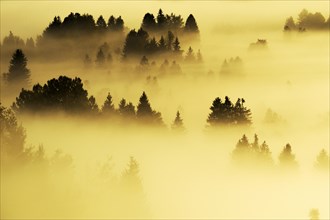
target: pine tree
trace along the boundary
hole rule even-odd
[[[98,54],[97,52],[96,60],[95,62],[100,66],[102,66],[105,62],[105,56],[102,50],[103,49],[99,49]]]
[[[166,18],[164,14],[163,13],[162,9],[159,9],[159,10],[157,17],[157,21],[158,27],[161,31],[166,25]]]
[[[280,165],[283,167],[289,168],[293,168],[297,167],[297,163],[295,159],[295,155],[292,153],[292,149],[290,144],[286,144],[286,145],[283,149],[279,156]]]
[[[176,53],[181,52],[180,41],[179,43],[178,37],[176,37],[174,42],[173,45],[174,52],[178,52]]]
[[[185,60],[185,61],[190,62],[194,62],[195,60],[195,56],[192,48],[190,46],[189,48],[186,55]]]
[[[30,82],[30,71],[27,67],[27,59],[22,50],[18,48],[12,56],[9,67],[9,72],[4,74],[4,77],[6,81],[10,84],[14,84],[14,83],[18,86],[28,86]]]
[[[324,170],[326,171],[329,170],[329,156],[325,149],[322,149],[318,155],[316,159],[316,163],[315,165],[317,169]]]
[[[160,51],[165,51],[166,49],[166,44],[165,40],[163,36],[160,37],[162,38],[160,38],[158,46]]]
[[[199,31],[196,21],[193,15],[191,14],[190,14],[187,19],[185,25],[184,30],[187,32],[194,33],[198,33]]]
[[[112,99],[112,97],[110,93],[109,92],[104,103],[102,107],[102,113],[109,114],[114,114],[116,110],[115,111],[114,105]]]
[[[135,106],[130,102],[127,104],[125,99],[122,99],[119,104],[119,108],[118,110],[121,116],[128,118],[134,118],[136,113],[135,110]]]
[[[98,19],[96,23],[97,27],[101,30],[105,30],[107,25],[106,24],[106,23],[102,15],[98,18]]]
[[[153,110],[152,109],[150,105],[149,101],[144,91],[139,100],[139,103],[137,107],[137,118],[145,122],[155,124],[161,125],[163,124],[162,120],[161,115],[160,113]]]
[[[170,31],[168,31],[167,38],[167,50],[171,51],[172,49],[172,47],[174,39],[174,34]]]
[[[177,111],[175,119],[172,125],[172,129],[176,131],[183,131],[184,129],[183,121],[180,115],[180,113],[181,112]]]

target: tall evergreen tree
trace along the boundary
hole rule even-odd
[[[183,131],[184,129],[183,121],[180,115],[180,113],[181,112],[177,111],[175,119],[172,125],[172,129],[176,131]]]
[[[157,17],[157,21],[158,27],[161,31],[166,25],[166,18],[164,14],[163,13],[162,9],[159,9],[159,10]]]
[[[187,19],[185,25],[184,30],[187,32],[194,33],[198,33],[199,31],[196,21],[193,15],[191,14],[190,14]]]
[[[30,71],[27,67],[27,59],[22,50],[21,49],[17,49],[14,54],[13,54],[10,62],[9,69],[8,73],[4,73],[4,77],[7,82],[11,84],[15,84],[19,86],[24,86],[22,87],[29,85],[30,81]]]
[[[102,113],[109,114],[114,114],[116,110],[115,110],[111,94],[109,92],[104,103],[101,110],[102,110]]]
[[[136,112],[135,111],[135,106],[130,102],[127,104],[125,99],[122,99],[119,104],[119,108],[118,110],[121,116],[131,118],[135,117]]]
[[[144,91],[139,100],[139,103],[137,107],[137,113],[136,111],[137,118],[145,122],[155,124],[161,125],[163,124],[162,120],[161,115],[160,113],[153,110],[152,109],[149,102],[148,98],[145,92]]]
[[[147,12],[144,16],[141,26],[144,30],[151,31],[155,31],[157,26],[155,19],[153,14],[148,13]]]
[[[292,152],[292,148],[290,144],[286,144],[286,145],[283,149],[279,156],[279,161],[281,166],[287,168],[295,168],[297,167],[297,163],[295,159],[295,155]]]
[[[98,18],[98,19],[96,23],[97,27],[101,30],[105,30],[107,25],[106,24],[106,23],[102,15]]]
[[[97,52],[96,60],[95,62],[100,66],[102,66],[105,62],[105,56],[102,49],[99,49],[98,54]]]

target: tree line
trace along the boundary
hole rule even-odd
[[[183,19],[181,15],[175,15],[174,13],[168,14],[164,14],[162,10],[160,8],[156,17],[151,13],[146,13],[143,18],[143,20],[141,26],[144,30],[152,32],[164,32],[170,31],[176,33],[184,32],[185,33],[193,33],[197,34],[199,33],[199,29],[195,19],[193,15],[191,13],[184,24]]]
[[[294,20],[292,16],[286,19],[286,21],[284,27],[284,31],[288,32],[291,31],[296,31],[303,32],[307,30],[329,30],[330,26],[330,15],[326,21],[325,17],[319,12],[315,12],[314,14],[305,9],[304,9],[299,13],[297,21]]]
[[[249,142],[249,141],[246,135],[243,135],[241,139],[237,143],[235,148],[232,153],[232,160],[234,164],[240,167],[263,169],[271,168],[275,166],[275,163],[272,157],[272,153],[268,145],[265,140],[260,144],[259,137],[255,133],[253,142]],[[288,142],[283,148],[278,157],[279,163],[279,167],[286,170],[297,170],[298,166],[298,162],[297,161],[291,145]],[[323,148],[316,157],[314,167],[321,171],[329,171],[329,157],[328,152]]]

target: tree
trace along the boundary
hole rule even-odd
[[[0,137],[1,135],[0,141],[1,149],[1,160],[9,158],[14,158],[18,159],[19,157],[23,156],[24,152],[24,146],[26,138],[26,136],[25,129],[20,125],[19,125],[16,117],[14,113],[11,109],[3,107],[0,102]]]
[[[27,67],[27,59],[22,50],[18,48],[12,56],[12,58],[10,62],[9,69],[8,73],[4,73],[4,77],[7,82],[11,84],[15,84],[18,86],[22,86],[24,87],[30,84],[30,71]]]
[[[177,111],[175,119],[172,125],[172,130],[177,131],[183,131],[184,129],[183,121],[180,115],[180,113],[181,112]]]
[[[175,35],[174,37],[174,34],[170,31],[168,31],[167,38],[167,48],[170,52],[172,49],[172,47]]]
[[[31,49],[34,48],[35,48],[35,43],[32,37],[28,38],[27,37],[26,43],[26,47]]]
[[[102,113],[107,114],[111,114],[115,113],[116,109],[115,111],[114,105],[112,100],[112,96],[110,94],[109,92],[104,103],[102,107]]]
[[[120,15],[116,20],[115,29],[117,31],[123,31],[124,29],[124,21],[121,17]]]
[[[178,37],[176,37],[174,43],[173,42],[173,47],[174,53],[179,54],[181,55],[182,51],[181,50],[180,41],[179,43]]]
[[[113,15],[111,15],[108,20],[108,23],[107,23],[109,30],[115,30],[116,19],[115,18]]]
[[[315,167],[318,169],[328,171],[329,169],[329,156],[326,150],[324,149],[323,148],[317,156],[316,159]]]
[[[161,115],[160,113],[153,110],[152,109],[149,102],[148,98],[145,92],[143,92],[139,100],[139,103],[137,107],[137,111],[136,114],[138,119],[144,122],[155,124],[159,124],[159,125],[163,123],[162,120]]]
[[[158,46],[160,51],[165,51],[166,49],[166,44],[165,40],[163,36],[160,37],[162,38],[160,38]]]
[[[157,52],[159,50],[157,42],[155,38],[153,37],[146,46],[146,52],[150,53],[148,54],[153,54]]]
[[[140,65],[143,66],[148,66],[149,64],[149,62],[146,56],[144,56],[141,58]]]
[[[295,30],[297,28],[292,16],[288,18],[285,23],[284,30],[286,31]]]
[[[136,113],[135,110],[135,106],[130,102],[127,104],[125,99],[122,99],[119,104],[119,108],[118,110],[121,116],[128,118],[134,118]]]
[[[239,99],[235,105],[235,107],[228,97],[226,95],[225,100],[225,102],[222,102],[220,98],[218,97],[214,100],[210,109],[212,111],[209,115],[207,121],[211,126],[233,125],[242,125],[247,126],[251,125],[251,113],[250,109],[248,109],[242,104],[246,101],[243,99]]]
[[[98,64],[96,65],[102,66],[105,62],[105,56],[102,50],[103,49],[99,49],[98,53],[97,54],[95,62]]]
[[[285,168],[295,168],[297,167],[297,163],[295,159],[295,155],[292,153],[292,149],[290,144],[286,144],[286,145],[283,149],[279,156],[280,167],[281,166]]]
[[[97,20],[96,24],[99,29],[101,30],[105,30],[107,26],[105,21],[102,15],[97,19]]]
[[[88,95],[87,90],[83,89],[83,85],[80,78],[76,78],[72,79],[65,76],[61,76],[57,79],[52,79],[47,81],[47,83],[42,86],[39,83],[33,86],[32,90],[28,90],[22,89],[14,104],[13,105],[13,109],[18,112],[32,112],[36,113],[44,111],[55,111],[62,110],[69,113],[91,112],[95,106],[91,106],[90,100],[88,99]]]
[[[92,113],[93,113],[97,114],[99,111],[98,104],[97,106],[96,100],[94,96],[90,96],[88,100],[89,107]]]
[[[185,60],[185,61],[190,62],[194,62],[195,60],[195,56],[192,48],[190,46],[189,48],[186,55]]]
[[[196,21],[193,15],[191,14],[190,14],[187,19],[185,25],[184,29],[186,32],[193,33],[198,33],[199,31]]]
[[[157,17],[157,22],[159,30],[162,30],[166,25],[166,18],[164,14],[163,13],[162,9],[159,9],[159,11]]]
[[[144,16],[141,26],[144,30],[151,31],[155,31],[157,26],[155,19],[153,14],[148,13],[147,12]]]

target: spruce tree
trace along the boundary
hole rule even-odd
[[[8,73],[5,73],[4,76],[5,80],[10,84],[14,84],[14,82],[17,86],[21,86],[23,87],[29,85],[30,81],[30,71],[27,67],[27,59],[22,50],[21,49],[17,49],[14,54],[13,54],[10,62],[9,69]]]

